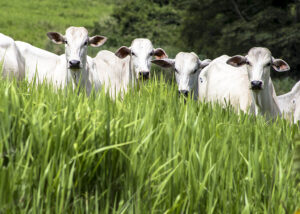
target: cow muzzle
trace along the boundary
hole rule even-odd
[[[251,90],[262,90],[262,85],[263,85],[262,81],[260,81],[254,80],[256,81],[251,81]]]
[[[143,79],[144,80],[148,80],[150,77],[150,72],[146,71],[148,72],[139,72],[139,78]]]
[[[70,60],[69,63],[69,68],[72,69],[80,69],[80,61],[78,60]]]
[[[183,96],[188,97],[189,93],[189,91],[187,90],[179,90],[178,92],[180,97],[182,94]]]

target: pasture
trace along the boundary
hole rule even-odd
[[[231,107],[223,108],[216,104],[203,103],[187,98],[179,97],[176,84],[170,71],[161,72],[157,66],[153,66],[151,79],[143,87],[131,90],[121,99],[112,100],[103,90],[99,93],[92,93],[89,97],[77,88],[74,92],[71,88],[56,91],[50,84],[35,85],[25,81],[17,82],[0,79],[0,213],[158,213],[291,213],[300,208],[299,174],[293,158],[299,156],[296,147],[299,143],[299,125],[294,125],[279,117],[273,121],[268,121],[262,116],[256,117],[242,113],[236,114]],[[62,33],[69,25],[84,26],[91,32],[96,22],[110,15],[114,6],[107,1],[56,0],[30,1],[11,0],[0,2],[1,15],[0,32],[38,47],[47,49],[59,54],[63,53],[63,46],[54,46],[46,36],[47,31],[58,31]],[[290,90],[295,80],[288,78],[284,80],[273,80],[278,95]],[[177,51],[176,47],[167,44],[166,50],[170,57],[174,57]],[[119,44],[118,47],[102,47],[114,51],[120,46],[130,44]],[[93,55],[101,49],[95,49],[88,55]]]
[[[73,25],[78,26],[84,26],[90,28],[98,21],[111,13],[113,6],[104,2],[106,1],[97,1],[89,0],[85,1],[79,0],[66,0],[62,1],[54,0],[45,0],[41,1],[35,0],[26,1],[14,0],[9,1],[1,1],[0,4],[1,17],[0,24],[0,32],[9,36],[16,40],[20,40],[31,44],[40,48],[50,48],[53,46],[47,38],[46,33],[49,31],[57,31],[64,33],[66,28]]]
[[[1,79],[0,90],[0,112],[1,118],[0,143],[0,183],[1,187],[0,200],[0,213],[292,213],[300,203],[300,193],[296,186],[296,176],[292,173],[295,136],[299,131],[298,127],[278,118],[275,122],[267,122],[261,115],[256,118],[245,114],[236,115],[230,108],[224,109],[216,105],[201,103],[188,99],[186,105],[178,96],[176,87],[161,80],[154,79],[138,91],[131,91],[121,100],[113,101],[103,93],[87,97],[82,93],[62,90],[55,94],[52,88],[46,85],[32,86],[23,81],[18,85]]]

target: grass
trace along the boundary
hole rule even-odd
[[[121,100],[112,101],[102,93],[92,95],[88,98],[83,93],[61,90],[54,94],[52,88],[45,85],[33,87],[24,82],[18,84],[1,80],[0,89],[0,155],[0,213],[293,213],[300,205],[300,193],[296,185],[297,174],[293,174],[293,156],[295,145],[295,136],[300,131],[298,127],[278,118],[275,122],[268,122],[262,117],[255,118],[244,114],[237,115],[229,108],[224,110],[218,106],[195,102],[189,98],[185,105],[182,98],[178,98],[176,88],[162,80],[154,80],[138,91],[131,91]]]
[[[64,33],[67,27],[72,26],[84,26],[89,29],[93,27],[95,22],[97,22],[104,17],[109,15],[113,9],[112,5],[107,3],[107,1],[100,1],[88,0],[84,1],[80,0],[66,0],[62,1],[54,0],[28,0],[24,1],[16,0],[12,0],[8,1],[0,1],[0,11],[1,15],[0,24],[0,32],[5,34],[15,39],[30,43],[37,47],[44,48],[48,46],[49,40],[46,35],[47,32],[54,31]]]

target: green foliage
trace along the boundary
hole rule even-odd
[[[26,1],[16,0],[10,0],[8,1],[0,1],[0,11],[1,15],[0,24],[0,32],[12,37],[16,40],[28,42],[38,47],[43,48],[47,47],[58,53],[62,53],[60,48],[52,44],[47,46],[50,42],[46,35],[47,32],[54,31],[64,33],[66,28],[70,26],[84,26],[90,30],[93,26],[95,21],[103,18],[111,13],[112,9],[112,5],[102,2],[104,1],[84,0],[86,1],[78,0],[66,0],[62,1],[54,0],[30,0]]]
[[[293,169],[295,173],[300,173],[300,136],[298,135],[296,139],[295,137],[295,145],[294,160]]]
[[[260,46],[266,47],[270,49],[274,57],[285,59],[290,65],[292,69],[290,76],[299,76],[299,72],[297,72],[300,68],[299,59],[300,37],[298,32],[300,28],[299,14],[300,3],[291,1],[279,1],[275,0],[263,1],[233,0],[227,1],[223,0],[219,1],[215,0],[208,1],[200,0],[191,0],[189,5],[183,18],[182,27],[182,37],[184,41],[183,45],[209,56],[213,58],[225,54],[229,55],[246,54],[251,47]],[[271,76],[282,76],[274,72]]]
[[[296,80],[289,77],[285,78],[279,79],[273,79],[273,82],[275,89],[277,95],[281,95],[286,93],[290,91],[292,88],[297,82]]]
[[[294,183],[299,180],[298,165],[298,141],[294,139],[300,128],[281,119],[271,122],[261,117],[254,118],[244,114],[237,115],[229,108],[223,110],[220,106],[195,102],[188,99],[185,104],[178,96],[174,84],[166,84],[164,78],[160,77],[137,91],[131,91],[121,100],[112,101],[102,93],[88,97],[81,93],[59,90],[55,93],[51,86],[30,86],[26,82],[18,83],[0,80],[0,213],[283,213],[292,213],[300,205],[300,193]],[[156,46],[162,46],[172,58],[180,50],[193,50],[210,58],[223,54],[242,54],[255,45],[268,46],[275,57],[281,57],[287,60],[294,70],[298,68],[299,26],[299,3],[273,0],[251,2],[243,0],[236,1],[241,11],[241,18],[229,1],[208,0],[118,1],[113,9],[109,1],[54,0],[30,1],[11,0],[0,2],[1,17],[0,24],[1,32],[18,39],[62,54],[62,49],[50,43],[44,34],[50,30],[62,32],[70,25],[86,26],[91,34],[100,34],[110,38],[104,49],[114,50],[123,45],[129,45],[135,37],[148,37]],[[291,79],[274,82],[278,94],[287,92],[295,82]],[[92,56],[98,49],[91,49]]]
[[[160,46],[167,45],[172,46],[176,46],[179,33],[180,16],[177,10],[169,4],[164,4],[160,2],[140,0],[125,0],[116,5],[111,16],[96,23],[95,24],[93,29],[95,34],[100,32],[103,33],[109,37],[108,46],[118,47],[124,45],[129,46],[134,38],[149,38],[155,45]]]
[[[164,80],[153,80],[137,91],[131,91],[121,100],[112,101],[102,93],[92,95],[88,98],[82,93],[60,90],[56,93],[48,86],[31,86],[24,82],[17,84],[1,80],[0,89],[0,115],[1,119],[0,134],[0,213],[243,213],[292,213],[300,203],[300,193],[294,186],[297,177],[293,173],[293,161],[294,135],[299,132],[299,127],[289,124],[286,120],[279,119],[274,122],[268,122],[262,117],[255,118],[241,113],[237,115],[229,108],[223,109],[218,106],[198,102],[188,99],[186,103],[179,99],[174,85],[167,85]]]

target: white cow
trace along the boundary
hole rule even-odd
[[[189,96],[187,95],[192,92],[193,96],[196,100],[198,97],[198,77],[200,73],[201,70],[209,64],[211,60],[208,59],[201,61],[196,54],[192,52],[190,53],[183,52],[179,52],[176,56],[175,59],[168,59],[170,58],[153,60],[152,63],[156,64],[162,67],[163,68],[172,68],[175,72],[176,81],[178,86],[178,90],[179,94],[181,94],[185,96]]]
[[[292,121],[293,115],[294,117],[296,101],[299,99],[300,99],[300,81],[294,85],[294,86],[291,91],[285,94],[278,96],[277,95],[277,99],[280,110],[284,117]]]
[[[113,98],[121,92],[121,95],[128,90],[128,86],[132,87],[142,81],[150,78],[151,60],[153,56],[158,59],[168,57],[164,50],[160,48],[154,49],[152,44],[150,40],[142,38],[134,39],[130,47],[122,46],[114,53],[106,50],[100,51],[94,59],[101,82],[105,85],[106,89]]]
[[[294,123],[298,123],[300,120],[300,96],[298,96],[297,99],[293,100],[295,101],[294,106],[295,104],[294,116],[293,114],[294,118]]]
[[[282,72],[290,70],[289,66],[284,60],[280,59],[275,59],[272,56],[270,51],[267,48],[255,47],[250,49],[247,56],[234,56],[227,60],[227,64],[229,64],[235,67],[239,67],[246,64],[247,71],[249,80],[248,81],[248,86],[251,90],[251,102],[250,111],[256,115],[260,114],[265,115],[269,118],[274,118],[281,114],[279,107],[277,103],[277,99],[273,84],[270,75],[271,66],[278,72]]]
[[[72,84],[74,88],[78,86],[85,89],[88,95],[89,94],[94,84],[95,90],[101,89],[101,83],[97,73],[95,65],[93,59],[87,56],[87,50],[89,45],[93,47],[98,47],[102,45],[106,42],[107,38],[103,36],[98,36],[89,37],[87,29],[83,27],[69,27],[66,31],[65,35],[55,32],[50,32],[46,34],[54,43],[59,44],[65,44],[65,63],[66,75],[71,77]]]
[[[265,115],[269,118],[274,118],[281,114],[277,103],[277,99],[273,84],[270,75],[270,71],[271,65],[276,71],[281,72],[289,70],[289,65],[284,61],[280,59],[274,59],[268,49],[259,47],[255,47],[250,49],[247,56],[235,56],[230,58],[227,56],[223,56],[215,60],[205,69],[201,73],[199,77],[199,89],[204,92],[200,92],[202,99],[211,100],[217,100],[223,103],[231,103],[236,109],[240,109],[244,111],[248,111],[256,115],[260,114]],[[226,65],[227,64],[233,66],[231,68]]]
[[[250,95],[250,91],[248,85],[248,77],[247,70],[245,66],[238,68],[233,67],[225,63],[231,58],[227,55],[223,55],[215,59],[206,67],[202,70],[199,76],[198,83],[199,99],[202,101],[212,102],[216,102],[220,103],[224,107],[229,104],[233,106],[237,110],[247,111],[251,103]]]
[[[18,80],[22,80],[25,76],[24,58],[21,55],[17,47],[16,46],[15,41],[11,38],[1,33],[0,34],[0,65],[2,69],[1,71],[4,78],[15,78]]]
[[[36,81],[37,84],[41,84],[44,80],[48,83],[53,83],[55,87],[64,87],[67,82],[67,74],[65,62],[65,56],[63,55],[60,56],[45,50],[35,47],[28,43],[20,41],[16,41],[17,46],[25,60],[25,73],[26,78],[29,82]]]

